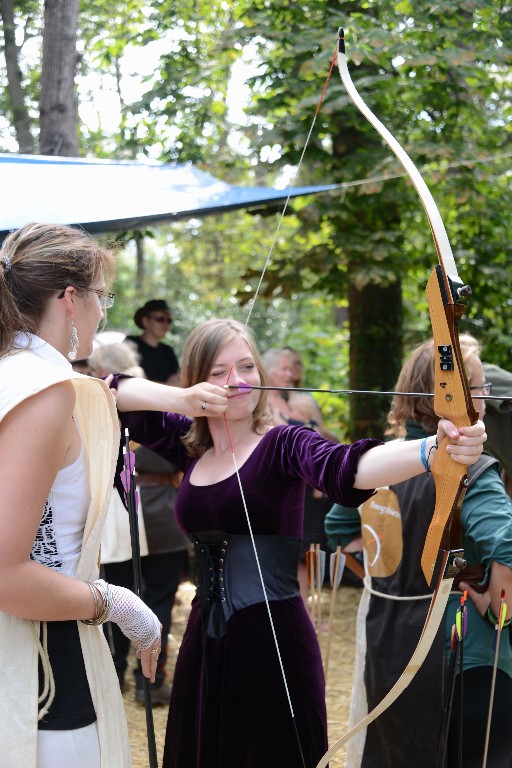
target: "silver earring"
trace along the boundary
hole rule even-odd
[[[68,356],[69,360],[74,361],[77,356],[77,351],[79,344],[79,340],[77,330],[73,322],[71,327],[70,342],[70,351],[68,352]]]

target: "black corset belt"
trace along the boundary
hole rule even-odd
[[[226,631],[226,623],[235,612],[252,604],[264,602],[265,599],[252,542],[249,535],[233,535],[220,531],[192,532],[191,537],[195,544],[197,597],[201,606],[202,619],[208,635],[213,638],[223,637]],[[268,535],[258,535],[254,537],[260,566],[264,581],[266,594],[269,601],[283,600],[300,595],[297,577],[297,571],[301,540],[295,537]]]

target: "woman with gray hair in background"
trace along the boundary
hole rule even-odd
[[[129,342],[116,342],[107,344],[98,344],[89,359],[89,363],[91,374],[98,378],[104,378],[113,373],[124,373],[128,375],[145,378],[144,372],[139,363],[139,357],[133,345]]]
[[[271,348],[261,355],[270,386],[291,388],[290,391],[268,391],[268,402],[272,415],[273,424],[285,424],[308,427],[318,432],[326,439],[338,442],[336,436],[324,429],[322,416],[318,405],[310,393],[294,393],[293,388],[297,386],[297,368],[296,364],[297,354],[292,348]],[[300,586],[301,595],[306,606],[310,609],[309,598],[311,587],[307,572],[306,555],[312,544],[319,544],[322,550],[326,549],[327,542],[324,530],[324,519],[332,505],[328,497],[320,490],[308,485],[306,488],[301,550],[297,574]]]

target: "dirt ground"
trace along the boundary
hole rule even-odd
[[[330,745],[344,734],[347,729],[353,666],[355,629],[357,608],[361,592],[357,588],[342,586],[338,592],[336,598],[327,675],[327,708]],[[134,701],[134,684],[132,675],[128,673],[126,678],[131,688],[123,695],[128,722],[133,762],[133,768],[148,768],[148,761],[145,708]],[[188,616],[189,607],[196,588],[188,582],[181,585],[178,594],[178,603],[173,610],[172,639],[169,645],[168,675],[171,682],[177,654]],[[153,714],[157,748],[158,764],[161,765],[168,707],[153,707]],[[324,587],[321,603],[320,639],[324,659],[327,643],[327,630],[331,601],[330,590]],[[343,748],[330,763],[330,768],[343,768],[345,754]]]

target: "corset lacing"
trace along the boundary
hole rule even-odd
[[[196,541],[195,548],[196,559],[195,574],[195,579],[197,587],[197,595],[200,603],[203,628],[210,636],[222,637],[226,630],[226,622],[221,603],[226,602],[224,569],[228,543],[227,539],[223,539],[218,543],[207,543],[203,541]]]

